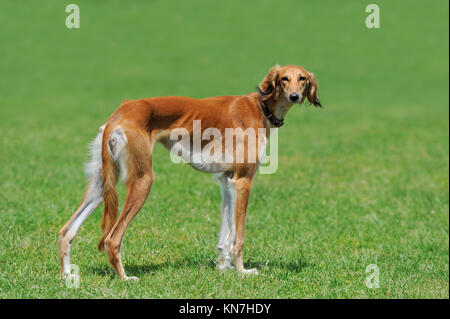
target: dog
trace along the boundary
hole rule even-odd
[[[126,230],[131,221],[141,209],[150,192],[154,178],[152,163],[152,149],[158,141],[170,150],[176,143],[170,139],[170,134],[178,129],[184,129],[189,135],[189,141],[193,140],[194,120],[201,120],[204,127],[212,127],[223,133],[227,128],[254,129],[258,143],[258,155],[263,151],[268,140],[270,129],[280,127],[284,122],[284,117],[294,104],[302,104],[305,98],[316,107],[321,107],[318,97],[318,85],[314,74],[299,66],[292,65],[282,66],[273,66],[254,92],[247,95],[235,96],[222,96],[199,99],[172,96],[148,98],[136,100],[125,100],[100,129],[97,136],[91,145],[91,160],[86,166],[85,170],[89,180],[87,189],[81,204],[66,224],[60,229],[58,242],[62,276],[70,276],[70,251],[71,245],[81,225],[100,204],[104,201],[104,209],[101,222],[102,235],[98,244],[99,251],[105,251],[110,263],[121,279],[128,280],[135,280],[139,278],[127,276],[123,267],[120,254],[122,241]],[[258,274],[258,270],[244,268],[243,257],[244,236],[247,206],[254,177],[261,162],[261,157],[256,161],[249,161],[250,155],[245,155],[243,160],[237,161],[234,154],[231,161],[208,163],[189,162],[195,169],[216,175],[222,192],[222,219],[217,247],[219,251],[218,268],[222,270],[233,269],[242,274]],[[117,219],[118,207],[118,197],[115,189],[120,176],[127,189],[125,201],[121,215]],[[239,145],[245,150],[249,147],[249,140],[240,139]],[[266,129],[263,135],[259,129]],[[206,147],[203,140],[201,148]],[[238,147],[233,145],[231,151]],[[192,147],[188,147],[191,152],[192,159]]]

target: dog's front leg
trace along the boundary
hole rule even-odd
[[[245,269],[243,263],[243,252],[244,238],[246,218],[246,212],[251,189],[252,183],[252,178],[248,177],[243,177],[235,180],[236,195],[235,216],[235,220],[236,236],[233,248],[232,249],[233,254],[234,262],[237,272],[245,274],[258,274],[258,269]]]
[[[223,270],[234,269],[231,263],[231,251],[235,238],[234,215],[235,202],[236,194],[234,186],[231,182],[231,178],[225,173],[218,178],[219,184],[221,188],[222,197],[221,224],[218,243],[217,247],[219,251],[218,264],[218,269]]]

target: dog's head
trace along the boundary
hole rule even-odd
[[[280,98],[286,99],[288,103],[296,103],[300,104],[304,102],[305,96],[314,106],[321,106],[317,93],[318,88],[317,81],[313,73],[306,71],[303,67],[293,65],[281,66],[277,65],[272,67],[269,72],[260,84],[258,88],[262,98],[265,101],[272,100],[276,101]]]

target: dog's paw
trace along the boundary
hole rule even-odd
[[[134,276],[126,276],[122,279],[124,280],[129,281],[139,281],[139,278]]]
[[[245,275],[258,275],[259,273],[259,271],[255,268],[251,269],[244,269],[238,272]]]
[[[231,263],[229,260],[225,260],[224,262],[220,263],[217,265],[217,269],[222,270],[220,271],[234,270],[235,268]]]

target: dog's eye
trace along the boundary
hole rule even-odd
[[[282,77],[282,81],[289,81],[288,77]]]
[[[302,81],[306,80],[306,77],[300,76],[299,80]]]

